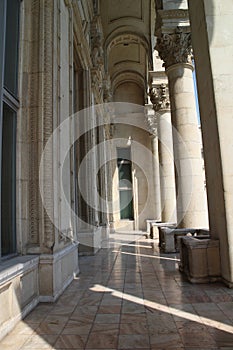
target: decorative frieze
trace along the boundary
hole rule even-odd
[[[95,92],[96,99],[95,103],[101,103],[103,98],[103,88],[104,66],[104,61],[103,38],[103,34],[100,17],[95,15],[91,24],[91,58],[92,62],[91,75],[91,80],[92,88]]]
[[[188,10],[184,9],[175,9],[171,10],[171,9],[169,10],[158,10],[158,12],[161,18],[164,19],[172,19],[173,21],[174,17],[176,19],[180,19],[180,18],[189,20],[189,14]]]
[[[162,84],[156,87],[154,87],[150,88],[149,93],[150,99],[153,105],[153,109],[156,111],[165,110],[170,109],[170,104],[168,87],[166,84],[162,83]]]
[[[181,27],[177,27],[174,33],[169,34],[167,33],[162,33],[160,37],[157,38],[157,43],[155,48],[159,53],[160,58],[164,61],[165,69],[175,64],[180,63],[187,63],[192,64],[192,55],[191,32],[185,32]]]

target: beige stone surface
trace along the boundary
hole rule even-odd
[[[231,213],[232,201],[232,165],[230,153],[232,146],[232,139],[230,133],[232,122],[232,100],[229,96],[228,92],[230,88],[232,78],[232,67],[229,57],[232,56],[232,43],[230,39],[230,33],[232,33],[232,22],[230,18],[232,10],[231,2],[227,0],[221,3],[217,1],[198,1],[194,3],[189,1],[194,50],[196,64],[199,99],[202,125],[204,148],[209,215],[211,232],[214,238],[219,238],[220,242],[221,270],[223,278],[231,284],[233,280],[232,269],[233,263],[232,258],[233,254],[231,249],[232,245],[232,217]],[[203,39],[199,42],[198,37],[202,33]],[[228,8],[229,12],[225,10]]]

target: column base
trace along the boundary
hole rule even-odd
[[[83,232],[78,232],[78,239],[80,243],[79,248],[79,255],[82,256],[91,255],[95,255],[101,247],[102,238],[102,234],[104,234],[101,227],[98,227],[92,231],[86,230],[81,231]]]
[[[50,255],[48,254],[44,254],[40,255],[39,268],[39,298],[40,302],[55,302],[79,272],[78,259],[78,243],[70,245],[63,249]]]
[[[228,288],[233,289],[233,282],[227,280],[223,278],[222,277],[222,281]]]

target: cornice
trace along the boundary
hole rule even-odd
[[[176,9],[174,10],[158,10],[158,13],[162,19],[180,19],[180,18],[184,19],[185,18],[189,19],[189,11],[184,9]]]

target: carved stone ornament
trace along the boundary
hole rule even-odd
[[[170,104],[168,88],[166,84],[162,84],[159,86],[150,88],[149,93],[150,99],[153,105],[153,109],[156,111],[158,111],[170,109]]]
[[[158,124],[157,117],[156,115],[146,115],[146,122],[149,132],[155,136],[157,136],[157,128]]]
[[[112,95],[111,82],[109,77],[106,77],[103,81],[103,101],[106,102],[111,102],[112,100]]]
[[[100,65],[102,65],[104,64],[104,60],[103,41],[103,36],[102,32],[99,27],[98,22],[98,16],[95,16],[95,17],[92,23],[91,30],[91,57],[93,65],[93,67],[98,69]]]
[[[174,34],[170,34],[164,33],[157,39],[157,43],[155,48],[159,53],[160,58],[164,61],[163,67],[167,68],[173,65],[179,63],[188,63],[192,64],[192,53],[191,36],[191,32],[187,33],[183,32],[181,28],[177,27]]]

